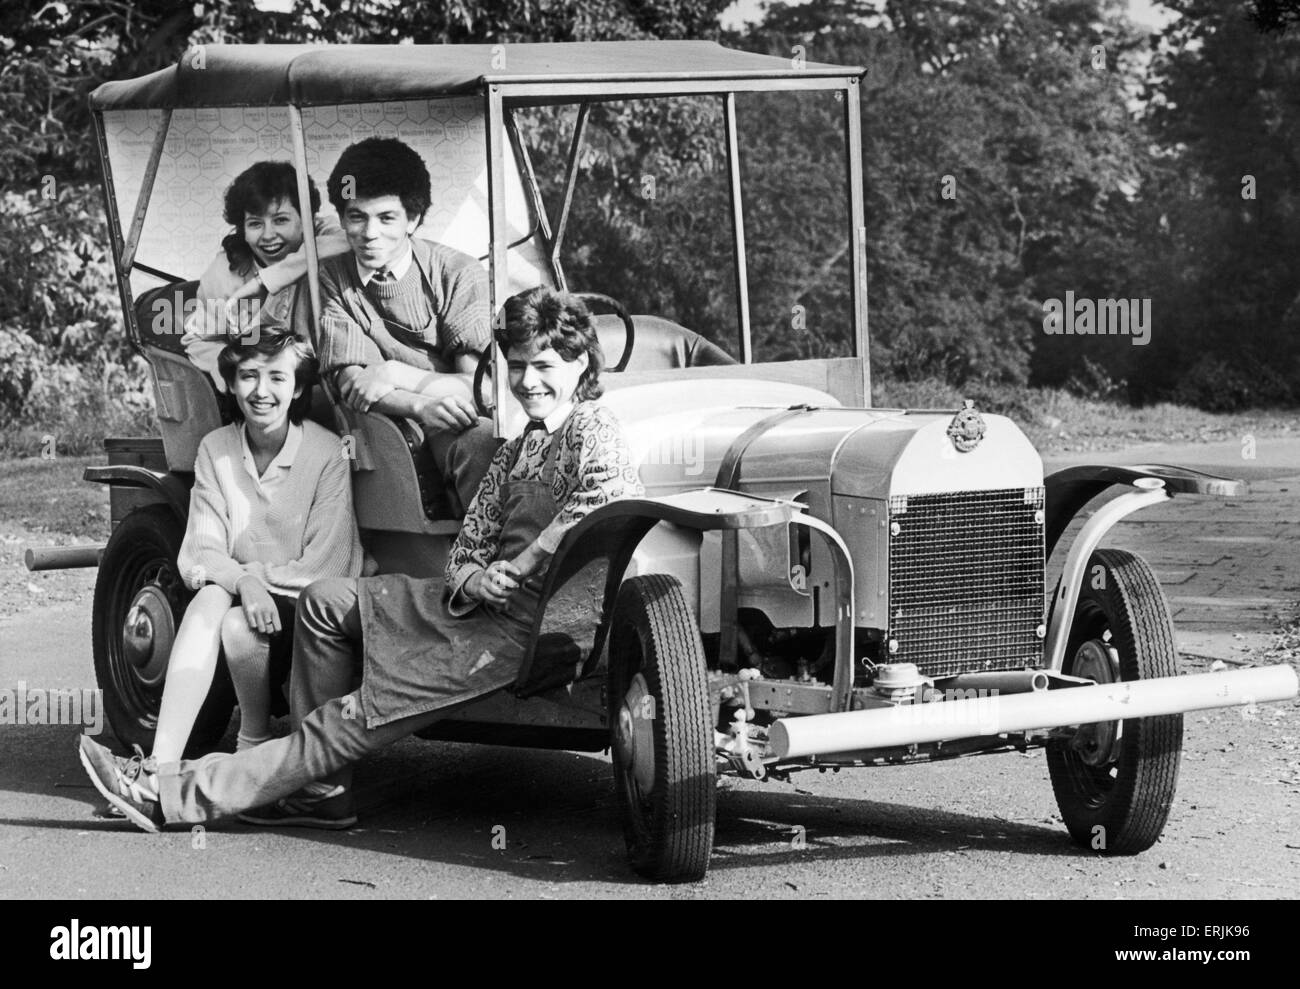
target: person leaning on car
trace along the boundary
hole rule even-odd
[[[475,258],[447,246],[413,237],[431,204],[431,181],[423,159],[405,143],[392,138],[369,138],[346,148],[326,183],[329,198],[339,215],[351,252],[322,261],[320,278],[322,302],[318,355],[322,374],[332,374],[343,401],[359,412],[376,411],[417,420],[426,431],[426,442],[444,479],[452,483],[462,508],[470,503],[497,447],[490,422],[477,416],[470,385],[478,359],[491,342],[487,275]]]

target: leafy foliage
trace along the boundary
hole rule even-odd
[[[761,23],[727,35],[717,23],[729,0],[413,0],[297,0],[289,13],[263,13],[249,0],[172,4],[156,0],[15,0],[0,9],[0,259],[0,422],[34,430],[43,421],[103,417],[104,400],[131,417],[148,413],[146,378],[123,342],[85,97],[101,80],[137,76],[173,63],[191,43],[419,43],[703,37],[786,57],[867,66],[861,92],[872,357],[878,379],[1014,403],[1026,382],[1147,400],[1172,397],[1214,408],[1300,401],[1300,130],[1300,37],[1291,0],[1165,0],[1175,18],[1152,37],[1131,25],[1125,0],[833,0],[766,7]],[[704,96],[660,104],[594,104],[562,256],[574,287],[606,291],[642,311],[673,317],[736,351],[737,299],[730,271],[731,223],[722,99]],[[844,106],[826,95],[741,95],[737,97],[753,338],[761,359],[847,353],[849,289],[844,159],[838,141]],[[1042,331],[1043,303],[1069,291],[1081,298],[1151,299],[1154,322],[1150,346],[1136,347],[1123,337],[1048,336]],[[558,214],[574,112],[538,109],[522,120],[553,221]]]

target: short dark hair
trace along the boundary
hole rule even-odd
[[[231,417],[238,423],[245,417],[233,397],[235,373],[240,364],[257,355],[271,357],[291,348],[297,359],[295,367],[295,388],[302,388],[301,393],[290,403],[288,414],[291,423],[301,424],[311,406],[311,390],[316,377],[318,362],[307,343],[287,330],[272,330],[247,337],[237,338],[223,348],[218,356],[218,369],[227,387]]]
[[[288,200],[299,213],[303,214],[299,199],[296,170],[291,163],[280,161],[262,161],[254,164],[238,175],[224,193],[223,220],[237,229],[221,241],[233,272],[244,270],[255,264],[254,256],[244,237],[243,226],[247,214],[261,215],[277,201]],[[320,196],[314,182],[308,177],[310,213],[303,217],[304,226],[310,225],[320,206]]]
[[[513,295],[503,306],[503,324],[495,334],[497,342],[504,352],[515,346],[536,346],[539,350],[554,349],[565,361],[573,361],[583,354],[588,355],[588,365],[580,378],[574,394],[574,401],[596,400],[604,391],[599,379],[605,365],[604,355],[588,308],[582,300],[568,293],[542,286]]]
[[[353,144],[344,150],[327,181],[327,194],[342,221],[348,201],[394,195],[399,198],[409,218],[422,222],[431,204],[431,182],[428,170],[421,156],[408,145],[398,139],[372,137]],[[345,197],[343,187],[346,179],[351,179],[351,187]]]

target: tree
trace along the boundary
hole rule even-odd
[[[1216,407],[1294,400],[1300,371],[1300,273],[1294,265],[1300,242],[1300,35],[1261,32],[1250,20],[1251,5],[1200,0],[1170,0],[1179,17],[1164,31],[1151,85],[1151,131],[1163,151],[1163,180],[1152,191],[1149,204],[1159,208],[1160,238],[1152,238],[1151,255],[1166,258],[1162,308],[1176,332],[1164,349],[1159,385],[1188,400]]]

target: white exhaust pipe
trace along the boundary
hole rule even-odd
[[[975,698],[780,719],[769,730],[770,754],[786,759],[867,749],[886,748],[1071,725],[1079,725],[1294,699],[1300,691],[1300,679],[1289,665],[1276,665],[1263,668],[1087,686],[1008,695],[991,694]]]

